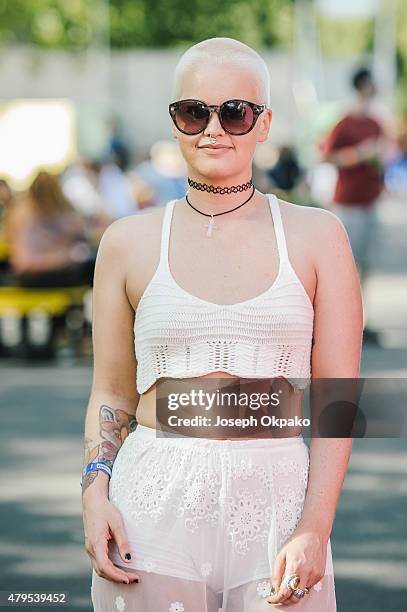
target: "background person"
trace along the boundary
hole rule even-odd
[[[150,148],[150,153],[149,158],[139,163],[128,173],[130,178],[133,182],[138,195],[139,204],[140,208],[146,208],[150,206],[162,207],[171,199],[181,197],[184,195],[188,188],[185,163],[176,144],[165,140],[155,142]]]
[[[10,252],[10,264],[15,282],[21,286],[52,287],[92,282],[94,258],[88,244],[83,220],[63,193],[57,177],[45,171],[40,171],[27,191],[19,195],[8,209],[5,219],[5,232]]]
[[[278,158],[275,164],[265,172],[271,181],[273,191],[282,199],[292,198],[296,201],[296,190],[304,180],[305,176],[305,169],[300,166],[296,150],[291,146],[284,145],[278,148]]]
[[[371,103],[377,91],[370,71],[366,68],[361,68],[355,72],[352,78],[352,84],[355,94],[351,107],[345,115],[334,127],[321,145],[321,160],[336,165],[338,173],[332,210],[342,221],[347,231],[355,260],[358,268],[362,291],[364,290],[369,264],[369,254],[372,239],[377,223],[377,208],[379,199],[384,187],[384,158],[385,136],[383,128],[376,117],[372,115]],[[366,326],[364,332],[364,339],[377,340],[377,334]]]

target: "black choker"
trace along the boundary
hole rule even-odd
[[[252,178],[247,183],[240,185],[227,187],[223,187],[210,185],[205,184],[194,181],[188,177],[188,182],[189,186],[199,190],[208,192],[221,194],[234,193],[242,192],[248,189],[252,186]]]
[[[212,214],[205,213],[194,207],[190,202],[188,198],[188,194],[185,195],[186,200],[190,207],[197,211],[199,213],[205,216],[210,216],[211,218],[207,226],[207,231],[206,236],[211,237],[213,229],[219,229],[214,224],[214,217],[228,213],[233,211],[241,207],[251,200],[254,195],[255,191],[255,186],[253,185],[252,193],[243,203],[229,210],[220,213]]]

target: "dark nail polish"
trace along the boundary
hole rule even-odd
[[[126,553],[125,555],[125,559],[128,560],[132,559],[131,558],[131,554],[130,553]]]
[[[125,581],[123,581],[123,584],[127,584],[127,582]]]
[[[134,582],[139,583],[139,579],[137,577],[134,581]]]

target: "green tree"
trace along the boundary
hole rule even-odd
[[[128,48],[141,47],[146,48],[182,46],[215,36],[231,36],[260,47],[289,46],[292,38],[292,14],[293,0],[201,0],[114,0],[0,0],[0,42],[4,45],[12,43],[26,43],[48,48],[82,49],[101,41],[115,48]]]

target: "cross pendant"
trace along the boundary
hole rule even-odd
[[[212,230],[214,229],[218,229],[215,225],[213,216],[212,214],[209,223],[204,227],[207,227],[208,228],[206,234],[207,237],[211,237],[212,235]]]

